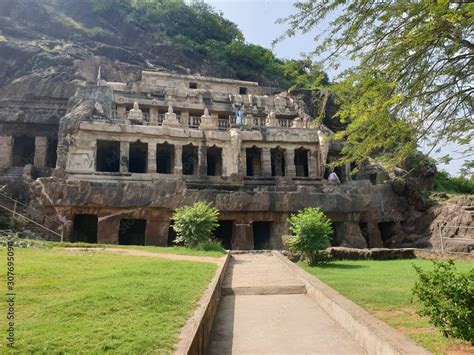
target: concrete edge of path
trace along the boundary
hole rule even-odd
[[[188,354],[197,355],[204,354],[206,349],[212,328],[213,323],[217,312],[221,297],[221,289],[231,255],[228,252],[225,257],[220,259],[221,263],[215,275],[204,294],[199,301],[198,307],[193,313],[191,317],[181,330],[178,343],[175,349],[175,354],[183,355]]]
[[[395,329],[383,322],[377,319],[367,311],[346,298],[330,287],[312,275],[308,273],[293,263],[279,252],[273,250],[273,254],[292,271],[296,274],[301,281],[305,284],[307,290],[307,294],[332,318],[344,328],[357,342],[360,346],[370,354],[398,355],[411,354],[431,354],[427,350],[416,344],[407,337]]]

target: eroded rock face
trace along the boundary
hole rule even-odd
[[[430,241],[434,249],[441,249],[441,238],[443,241],[443,249],[449,251],[473,252],[474,248],[474,197],[473,195],[455,197],[443,203],[443,204],[432,207],[430,211],[433,215],[434,219],[431,223],[429,229]]]

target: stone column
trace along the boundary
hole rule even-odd
[[[261,155],[262,163],[262,175],[266,177],[270,177],[272,176],[271,165],[271,153],[270,148],[265,148],[267,147],[263,148],[262,149],[262,157]]]
[[[12,164],[13,147],[14,141],[12,136],[0,136],[0,169],[8,168],[13,165]]]
[[[175,145],[174,158],[174,174],[177,175],[182,175],[182,170],[183,172],[182,165],[182,156],[183,146],[181,145]]]
[[[286,149],[285,152],[285,158],[286,172],[286,176],[291,177],[295,177],[296,175],[296,170],[294,158],[295,156],[295,151],[292,147],[291,149]]]
[[[157,173],[156,158],[156,150],[157,146],[155,142],[151,143],[148,143],[148,151],[147,168],[147,172],[150,173]]]
[[[246,153],[246,148],[242,147],[241,148],[241,158],[239,162],[238,161],[239,166],[238,167],[240,175],[245,177],[247,174],[247,165],[246,160],[247,162]]]
[[[150,125],[157,126],[158,124],[158,117],[159,113],[158,111],[158,107],[153,106],[151,107],[150,108],[150,114],[149,119]]]
[[[114,217],[108,216],[99,216],[98,220],[97,233],[97,244],[119,244],[119,239],[118,232],[119,234],[121,216]]]
[[[198,176],[203,177],[207,175],[207,147],[203,144],[202,143],[199,147],[198,152]]]
[[[128,172],[129,152],[129,142],[122,142],[124,141],[120,142],[120,172],[122,173],[126,173]]]
[[[40,168],[45,167],[46,165],[47,140],[47,137],[46,137],[39,136],[35,137],[35,147],[34,162],[34,166]]]
[[[189,116],[190,116],[188,111],[182,111],[180,114],[180,124],[187,126],[189,126]]]
[[[232,248],[236,250],[254,250],[253,233],[252,223],[235,223],[234,233],[234,237],[232,243]]]
[[[308,152],[308,173],[309,177],[319,177],[319,169],[317,165],[317,159],[316,155],[318,154],[317,150],[311,148]]]

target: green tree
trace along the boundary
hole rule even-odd
[[[280,21],[289,24],[289,29],[283,37],[292,36],[299,32],[305,33],[323,27],[328,29],[316,37],[317,45],[314,54],[322,56],[324,64],[338,67],[340,57],[353,59],[355,65],[343,73],[339,82],[334,87],[340,107],[338,116],[347,123],[347,128],[337,136],[348,141],[342,162],[356,161],[361,162],[371,156],[381,158],[383,163],[391,167],[401,162],[423,141],[428,140],[434,148],[447,141],[463,146],[468,169],[473,167],[474,148],[471,144],[474,126],[473,115],[474,101],[473,71],[474,51],[474,2],[466,0],[428,0],[412,1],[406,0],[390,1],[306,0],[295,2],[296,13]]]
[[[288,220],[292,236],[287,241],[290,251],[302,253],[309,265],[312,265],[323,260],[324,260],[323,250],[330,246],[330,240],[333,232],[331,222],[319,208],[307,208],[299,212],[290,216]]]
[[[172,226],[177,235],[175,242],[178,243],[184,243],[185,246],[192,247],[196,247],[201,243],[205,243],[209,241],[212,235],[212,232],[219,226],[218,221],[219,211],[209,203],[203,201],[199,201],[190,206],[184,206],[177,208],[172,217],[174,222]]]

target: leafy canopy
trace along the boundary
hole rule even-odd
[[[330,246],[330,239],[333,232],[331,222],[319,208],[307,208],[299,212],[290,216],[288,220],[292,237],[288,239],[288,245],[291,252],[301,252],[305,256],[307,261],[310,265],[322,260],[322,256],[321,251]]]
[[[200,54],[215,67],[225,71],[227,76],[243,80],[256,80],[265,85],[276,86],[284,88],[312,89],[317,88],[320,82],[327,82],[327,78],[318,65],[314,65],[310,59],[296,60],[283,60],[276,57],[272,51],[261,46],[245,42],[244,36],[236,24],[224,18],[222,13],[203,1],[196,1],[186,2],[182,0],[89,0],[92,4],[94,11],[101,16],[105,24],[112,28],[134,26],[145,32],[158,43],[163,43],[176,46],[187,52],[194,51]]]
[[[178,243],[184,243],[185,246],[191,247],[195,247],[202,243],[209,242],[213,232],[218,226],[218,219],[219,213],[218,209],[203,201],[199,201],[190,206],[184,206],[177,208],[172,217],[174,222],[172,226],[177,235],[175,242]]]
[[[351,58],[355,64],[341,75],[339,82],[333,88],[337,95],[340,108],[338,114],[348,127],[337,137],[347,139],[342,162],[354,161],[359,162],[371,156],[377,156],[389,167],[398,164],[423,141],[429,141],[433,150],[445,141],[454,142],[462,147],[466,161],[466,168],[473,168],[474,147],[471,143],[474,129],[473,101],[474,19],[474,2],[465,0],[422,0],[418,1],[400,0],[392,1],[307,0],[295,2],[296,13],[279,21],[289,24],[289,30],[280,39],[301,32],[306,33],[318,28],[328,29],[315,37],[317,44],[314,54],[322,57],[323,64],[338,67],[341,57]],[[444,161],[449,161],[450,157],[445,155]]]

